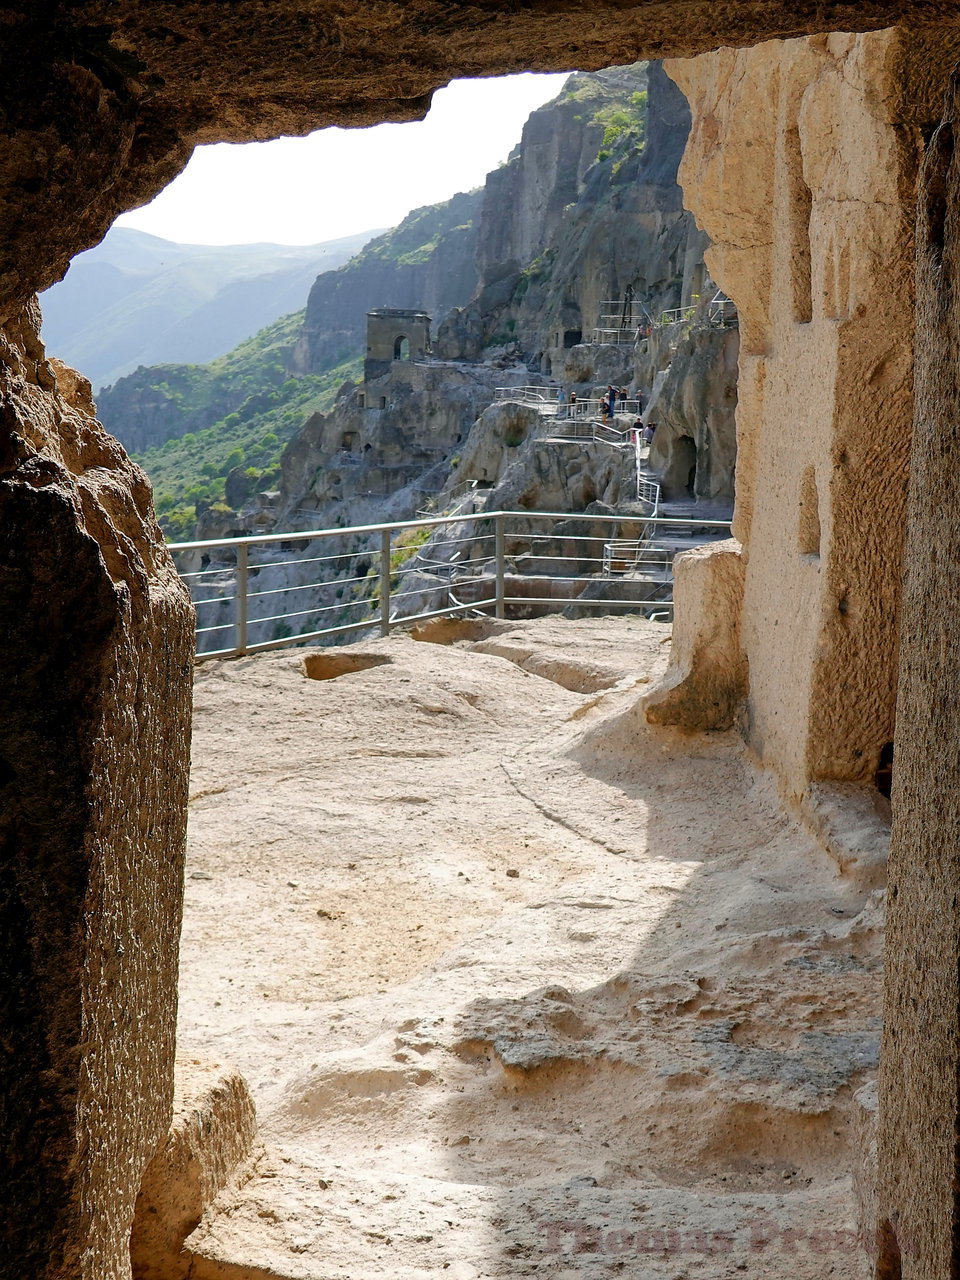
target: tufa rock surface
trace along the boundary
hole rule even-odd
[[[960,192],[960,169],[956,141],[960,87],[954,77],[949,88],[947,117],[929,141],[923,163],[917,223],[917,330],[916,407],[904,592],[889,888],[890,916],[884,1013],[884,1063],[880,1081],[878,1271],[881,1280],[902,1274],[905,1280],[932,1280],[956,1270],[958,1219],[956,1184],[958,1105],[956,1082],[960,1055],[957,1015],[960,1007],[958,917],[960,801],[956,683],[958,559],[960,525],[956,417],[960,403],[956,375],[958,349],[957,274],[960,269],[960,241],[953,212]]]
[[[93,418],[89,382],[57,362],[45,360],[34,304],[0,330],[0,864],[0,1094],[5,1101],[0,1132],[0,1210],[4,1224],[0,1276],[82,1280],[123,1280],[129,1269],[129,1234],[140,1175],[166,1131],[170,1119],[190,715],[193,613],[153,517],[147,480]]]
[[[952,64],[960,47],[946,32],[932,48],[922,35],[893,31],[861,36],[837,34],[737,51],[726,50],[666,67],[690,99],[694,125],[680,171],[685,197],[712,241],[706,265],[740,312],[735,535],[745,551],[741,637],[750,673],[744,725],[749,743],[779,776],[786,795],[799,801],[813,780],[871,785],[885,745],[893,740],[897,676],[897,626],[912,411],[913,198],[924,123],[936,118],[937,98],[930,87]]]
[[[181,1249],[187,1237],[199,1224],[202,1215],[235,1174],[239,1166],[254,1151],[256,1130],[255,1108],[244,1080],[235,1070],[214,1064],[180,1059],[177,1064],[173,1123],[166,1140],[146,1170],[138,1197],[130,1245],[133,1280],[188,1280],[191,1259]]]

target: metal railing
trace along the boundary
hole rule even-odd
[[[669,612],[672,595],[672,558],[679,550],[728,535],[729,521],[676,519],[652,515],[617,515],[497,511],[336,529],[321,529],[169,544],[197,607],[199,658],[235,656],[309,642],[388,634],[395,626],[466,611],[521,618],[560,611],[571,617],[596,612]],[[628,557],[605,552],[623,543],[657,555]],[[661,534],[662,547],[651,544],[654,530]]]
[[[495,402],[515,402],[535,408],[542,412],[552,413],[556,411],[559,406],[560,387],[547,386],[522,386],[518,387],[500,387],[495,389]]]
[[[595,327],[591,332],[590,343],[594,345],[633,345],[645,327],[637,325],[630,327],[615,326],[611,327]]]
[[[696,317],[696,306],[687,306],[661,311],[655,322],[660,328],[679,323],[690,322]]]
[[[619,447],[633,444],[637,429],[632,424],[621,428],[611,425],[610,420],[596,418],[579,421],[575,419],[558,420],[558,425],[551,427],[549,435],[545,438],[551,440],[590,440]],[[630,410],[620,411],[619,406],[614,419],[636,420],[639,410]]]
[[[738,325],[738,311],[735,303],[719,289],[708,305],[708,320],[715,325]]]
[[[536,409],[542,416],[578,420],[601,416],[605,398],[594,396],[560,400],[560,388],[541,388],[519,387],[515,388],[497,388],[495,394],[497,403],[514,402]],[[638,398],[618,400],[614,416],[629,416],[635,419],[641,414],[641,403]]]
[[[674,552],[667,546],[658,546],[652,542],[639,539],[616,539],[604,544],[603,561],[603,570],[606,575],[624,574],[642,567],[647,570],[650,577],[661,576],[665,581],[672,571],[672,560]]]
[[[417,509],[416,514],[418,518],[427,518],[449,512],[451,508],[463,498],[469,496],[473,498],[487,493],[492,486],[490,483],[473,479],[466,480],[431,491],[428,498],[428,505]]]

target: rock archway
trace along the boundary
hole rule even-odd
[[[0,1276],[117,1280],[129,1275],[128,1240],[139,1180],[169,1121],[189,713],[191,630],[190,608],[163,548],[143,477],[96,424],[85,381],[45,357],[32,295],[62,276],[72,255],[99,240],[118,213],[150,199],[182,168],[196,143],[273,137],[333,124],[358,125],[423,116],[433,89],[455,76],[599,67],[648,55],[683,55],[780,36],[956,21],[953,2],[701,2],[679,6],[536,0],[522,7],[493,0],[454,5],[431,0],[334,5],[320,0],[240,0],[232,4],[22,0],[5,8],[0,33],[4,146],[0,164],[0,623],[0,768],[3,946],[0,1032],[4,1109],[0,1118],[0,1204],[4,1221]],[[917,640],[909,648],[898,754],[910,783],[910,816],[894,839],[902,869],[933,840],[939,851],[936,904],[950,925],[929,957],[956,972],[956,830],[936,804],[945,778],[956,782],[958,718],[942,707],[934,728],[937,751],[924,752],[920,689],[934,698],[954,680],[948,638],[919,657]],[[920,993],[933,1023],[946,1028],[911,1112],[911,1134],[954,1132],[957,990],[946,983]],[[953,1166],[946,1147],[924,1187],[926,1207],[903,1251],[906,1275],[938,1277],[960,1228],[948,1185]],[[939,417],[952,406],[942,353],[954,353],[960,320],[931,291],[917,342],[930,373],[922,401],[926,436],[935,453]],[[952,263],[957,180],[946,160],[929,175],[930,207],[942,209],[940,266],[924,257],[926,277]],[[911,599],[948,599],[946,569],[925,554],[923,492],[918,492]],[[905,978],[892,998],[902,1057],[918,1053],[903,1011],[910,995]],[[887,1142],[888,1184],[917,1160],[916,1143]],[[960,511],[950,490],[938,508],[938,525],[956,537]],[[920,946],[908,919],[896,935],[898,948]],[[931,70],[919,60],[909,69],[922,89]],[[890,1108],[908,1085],[891,1080]],[[915,898],[930,886],[914,873]]]

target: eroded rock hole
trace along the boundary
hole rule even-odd
[[[877,1230],[877,1262],[875,1276],[876,1280],[901,1280],[902,1272],[901,1253],[895,1229],[889,1219],[884,1219]]]
[[[879,760],[874,779],[876,788],[881,795],[889,800],[892,790],[894,762],[894,745],[892,741],[884,744],[881,750]]]
[[[925,182],[923,201],[926,241],[937,261],[941,260],[945,242],[945,229],[947,209],[947,176],[954,154],[954,137],[952,124],[947,120],[935,130],[928,149],[924,176]]]
[[[384,655],[372,654],[320,653],[307,655],[302,661],[302,669],[305,677],[316,680],[327,680],[392,663],[392,659]]]
[[[815,469],[811,466],[804,470],[801,481],[799,505],[798,536],[798,549],[800,554],[819,557],[821,546],[821,529],[818,492],[816,482]]]
[[[812,193],[804,178],[802,154],[799,129],[795,127],[787,131],[785,141],[786,176],[789,189],[791,251],[791,287],[794,318],[800,323],[809,323],[812,319],[810,221],[812,210]]]
[[[695,497],[697,468],[697,453],[695,441],[689,436],[682,436],[676,441],[667,467],[663,474],[662,485],[665,497],[669,500],[674,500]]]

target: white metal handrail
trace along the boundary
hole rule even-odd
[[[543,386],[522,386],[520,387],[501,387],[495,389],[495,402],[517,402],[535,407],[558,405],[561,387]]]
[[[697,310],[693,305],[685,307],[673,308],[661,311],[657,319],[657,325],[663,327],[679,323],[693,321]]]
[[[727,536],[730,521],[560,512],[496,511],[330,529],[303,530],[169,544],[175,556],[211,557],[221,551],[220,562],[186,570],[197,608],[205,613],[197,634],[203,646],[228,632],[234,643],[200,652],[199,658],[233,656],[309,642],[355,636],[375,629],[385,636],[394,626],[468,610],[490,611],[502,619],[508,606],[524,609],[669,609],[670,570],[639,553],[626,569],[612,568],[614,552],[604,548],[636,543],[641,551],[650,550],[650,537],[655,528],[682,530],[701,541]],[[251,591],[251,580],[287,565],[302,565],[315,561],[353,561],[358,567],[347,577],[277,586],[264,579]],[[282,544],[323,542],[332,539],[348,543],[351,550],[250,563],[251,551],[275,555]],[[284,596],[314,586],[319,592],[362,587],[369,582],[370,592],[345,600],[285,605]],[[627,539],[601,533],[604,527],[640,525],[642,537]],[[273,624],[273,635],[251,640],[249,629]],[[423,549],[397,540],[415,533],[428,540]],[[613,572],[619,574],[619,594],[610,595]],[[533,525],[549,521],[547,532],[534,532]],[[294,620],[304,619],[300,633],[291,633]],[[257,615],[262,604],[269,612]]]
[[[595,419],[583,421],[570,420],[558,422],[544,439],[548,441],[562,441],[589,440],[599,443],[605,443],[615,447],[633,446],[635,439],[639,433],[634,426],[619,428],[611,425],[609,421]],[[635,418],[636,414],[626,414],[617,417]]]
[[[590,341],[591,345],[633,345],[642,331],[638,326],[629,328],[617,327],[597,327],[592,330]]]

